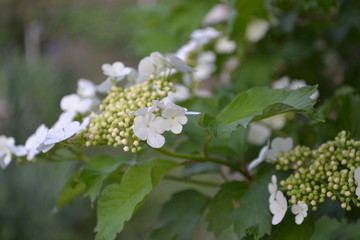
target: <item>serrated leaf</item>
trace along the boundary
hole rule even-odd
[[[82,195],[90,197],[92,204],[96,199],[100,192],[104,182],[108,177],[128,161],[123,159],[117,159],[110,156],[98,156],[93,158],[90,162],[81,167],[78,171],[71,176],[64,187],[60,193],[59,198],[57,203],[57,207],[60,208],[67,204],[71,204],[74,200],[76,198]],[[121,175],[120,173],[117,174]]]
[[[164,204],[159,216],[159,223],[157,227],[151,235],[151,239],[158,240],[166,240],[170,239],[185,240],[191,239],[192,234],[206,207],[209,201],[209,198],[198,192],[194,190],[186,190],[181,192],[176,193],[172,196],[171,200]]]
[[[247,91],[241,93],[220,112],[216,118],[210,116],[205,114],[200,121],[200,125],[210,130],[214,135],[218,135],[228,137],[232,132],[236,130],[238,125],[245,127],[252,121],[256,121],[283,113],[290,112],[295,112],[300,113],[312,119],[319,121],[323,121],[316,112],[316,111],[313,107],[316,101],[309,97],[316,91],[317,86],[305,87],[294,90],[273,89],[263,88],[253,88]]]
[[[234,231],[237,235],[239,239],[241,239],[248,235],[253,235],[255,239],[259,239],[266,234],[270,234],[271,230],[271,218],[268,203],[268,193],[266,184],[270,177],[268,172],[249,185],[241,182],[231,182],[222,185],[220,190],[213,199],[210,204],[208,217],[209,223],[208,230],[212,231],[217,235],[232,225],[234,226]]]
[[[235,220],[236,213],[236,209],[239,207],[238,203],[248,189],[248,185],[244,183],[240,182],[230,182],[222,185],[221,184],[221,188],[209,205],[209,212],[207,218],[209,222],[208,230],[214,232],[217,236],[226,229],[232,225]]]
[[[258,239],[265,235],[271,233],[271,217],[269,212],[268,197],[268,193],[266,185],[261,185],[257,183],[252,183],[249,187],[248,191],[246,193],[242,198],[239,203],[239,210],[237,213],[236,219],[234,223],[234,230],[240,240],[249,233],[248,232],[254,235],[254,239]]]
[[[177,165],[177,163],[170,161],[157,159],[155,160],[145,162],[132,166],[127,170],[122,179],[120,184],[111,184],[105,189],[99,200],[97,215],[97,225],[95,229],[97,233],[96,238],[98,240],[111,240],[115,238],[117,233],[118,233],[122,230],[124,225],[132,216],[141,203],[142,203],[154,188],[159,181],[166,173]]]

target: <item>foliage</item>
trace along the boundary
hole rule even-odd
[[[36,148],[11,144],[12,138],[0,137],[0,165],[4,168],[9,164],[6,157],[18,158],[19,163],[81,160],[76,171],[69,177],[58,198],[57,208],[75,204],[77,198],[88,197],[97,214],[96,240],[113,240],[122,231],[161,181],[165,179],[194,185],[198,188],[172,190],[172,196],[162,207],[148,239],[191,239],[199,226],[207,225],[208,234],[214,234],[216,239],[226,239],[228,233],[238,239],[319,239],[329,237],[323,230],[330,226],[343,235],[349,230],[349,239],[357,239],[356,227],[358,220],[360,189],[360,139],[359,52],[359,4],[351,0],[254,1],[230,0],[222,2],[228,11],[221,19],[207,24],[203,17],[210,12],[217,1],[164,1],[159,5],[133,8],[126,14],[118,14],[118,7],[102,9],[86,8],[68,12],[66,18],[72,35],[82,33],[96,42],[111,46],[130,31],[134,40],[134,50],[141,55],[151,54],[139,62],[138,69],[132,69],[119,62],[103,65],[102,69],[107,78],[101,85],[78,81],[77,94],[62,98],[61,107],[65,114],[73,114],[70,123],[49,129]],[[106,25],[112,28],[125,19],[133,19],[122,31],[106,32]],[[10,86],[18,73],[8,66],[2,72]],[[114,147],[113,156],[98,153],[103,149],[99,145]],[[160,53],[153,51],[172,52],[180,58]],[[26,147],[27,154],[21,154],[20,147]],[[31,150],[36,152],[36,158],[30,157]],[[103,31],[92,31],[94,27]]]

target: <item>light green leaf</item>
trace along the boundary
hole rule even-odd
[[[118,233],[122,230],[124,225],[132,216],[139,206],[151,192],[159,181],[166,173],[178,164],[174,162],[165,160],[152,160],[132,166],[127,170],[122,179],[120,184],[111,184],[105,189],[99,200],[97,215],[97,225],[95,229],[97,233],[96,238],[98,240],[110,240],[115,239],[117,233]]]
[[[168,239],[186,240],[191,239],[192,234],[206,207],[209,201],[209,198],[198,192],[194,190],[187,190],[177,193],[172,196],[171,200],[164,204],[159,216],[159,222],[157,228],[151,235],[151,239],[158,240],[170,240]]]
[[[90,197],[92,204],[96,199],[100,192],[104,182],[108,178],[128,162],[128,160],[121,159],[117,159],[110,156],[98,156],[90,160],[90,162],[86,164],[70,177],[66,184],[60,193],[59,198],[57,203],[57,207],[61,208],[65,205],[70,204],[74,201],[74,199],[82,195]],[[120,170],[117,174],[120,178],[121,176]]]
[[[227,137],[235,130],[236,130],[238,125],[245,127],[252,121],[256,121],[286,112],[295,112],[300,113],[314,120],[322,121],[314,108],[315,100],[309,98],[316,90],[317,86],[313,86],[311,87],[305,87],[294,90],[273,89],[263,88],[253,88],[247,91],[241,93],[220,112],[216,118],[206,115],[204,115],[200,121],[200,125],[210,130],[215,135]]]

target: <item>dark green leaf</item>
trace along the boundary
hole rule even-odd
[[[234,231],[240,239],[249,235],[254,236],[254,239],[258,239],[271,232],[271,218],[268,203],[268,198],[267,183],[269,179],[269,172],[264,173],[250,185],[239,182],[231,182],[222,185],[220,190],[213,199],[210,204],[208,217],[209,223],[208,230],[212,231],[217,235],[232,225],[234,226]]]
[[[124,225],[132,216],[139,206],[146,198],[165,174],[178,164],[174,162],[165,160],[152,160],[132,166],[128,169],[124,175],[120,184],[111,184],[105,189],[99,200],[98,206],[97,217],[98,217],[96,229],[97,234],[96,237],[97,240],[111,240],[115,238],[117,233],[118,233],[122,230]]]
[[[173,195],[171,200],[164,204],[159,217],[159,223],[156,230],[151,234],[151,239],[158,240],[170,240],[168,239],[186,240],[191,239],[191,236],[207,205],[209,201],[207,197],[200,193],[194,190],[187,190],[180,192]]]
[[[307,216],[304,220],[302,224],[298,225],[295,222],[295,216],[291,214],[288,214],[281,222],[276,228],[276,229],[272,235],[272,239],[277,240],[289,240],[287,239],[296,240],[307,240],[311,239],[311,237],[315,229],[315,222],[311,214]]]

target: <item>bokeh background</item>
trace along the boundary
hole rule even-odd
[[[62,96],[75,92],[77,80],[84,77],[100,84],[105,78],[101,70],[101,64],[122,61],[128,66],[136,67],[139,60],[153,51],[174,52],[187,42],[191,32],[201,27],[204,15],[219,1],[215,0],[14,0],[0,0],[0,135],[14,136],[18,145],[23,143],[42,122],[51,127],[61,112],[59,105]],[[235,92],[254,86],[268,86],[271,81],[286,75],[298,79],[305,79],[310,84],[319,84],[320,96],[319,102],[332,95],[340,86],[347,85],[358,91],[360,86],[360,4],[356,1],[342,0],[338,11],[332,13],[330,8],[319,14],[319,9],[305,8],[308,2],[319,2],[331,6],[335,1],[286,1],[280,13],[273,9],[269,10],[282,17],[279,26],[256,47],[249,47],[246,61],[236,70],[235,77],[238,81],[234,86]],[[93,229],[96,223],[95,212],[88,199],[80,199],[60,210],[55,208],[58,193],[71,173],[79,167],[78,163],[65,162],[20,165],[12,164],[4,171],[0,170],[0,240],[49,240],[71,240],[94,239]],[[168,181],[161,184],[117,238],[126,240],[147,239],[160,208],[160,204],[169,198],[174,191],[188,186]],[[316,234],[313,239],[357,239],[358,224],[325,219],[318,223]],[[192,239],[214,239],[213,235],[206,232],[206,224],[202,223]],[[335,134],[319,127],[322,132],[330,138]],[[298,136],[305,139],[311,128]],[[225,233],[222,239],[234,239]],[[360,137],[360,127],[353,131]],[[233,30],[232,37],[237,36]],[[354,112],[355,108],[346,112]]]
[[[101,64],[122,61],[128,66],[135,67],[140,59],[155,50],[162,52],[172,52],[187,41],[189,34],[195,29],[200,27],[203,16],[218,1],[182,1],[126,0],[0,0],[0,135],[14,136],[17,144],[23,144],[42,122],[51,127],[61,112],[59,105],[62,96],[75,92],[77,80],[83,78],[99,83],[106,79],[101,70]],[[77,200],[73,205],[59,210],[55,208],[57,196],[67,179],[78,167],[78,163],[63,162],[20,165],[12,164],[4,171],[0,170],[0,240],[44,239],[63,240],[94,239],[93,229],[96,225],[95,212],[91,207],[88,199]],[[117,239],[146,239],[160,208],[159,204],[170,197],[170,189],[157,191],[128,225],[123,233]],[[186,187],[171,182],[167,187],[171,189]],[[183,14],[192,14],[192,18],[183,18]],[[200,231],[199,238],[205,234]]]

